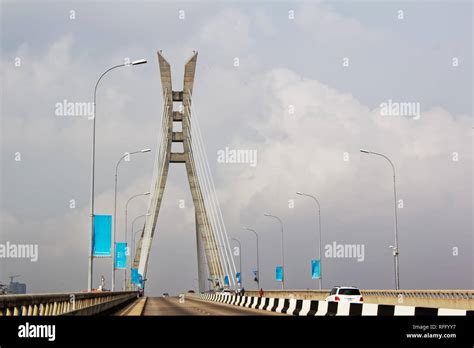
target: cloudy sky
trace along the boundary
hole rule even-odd
[[[155,148],[159,138],[163,103],[156,51],[161,49],[171,65],[174,90],[181,89],[184,64],[195,50],[199,52],[193,99],[228,233],[242,242],[243,286],[254,289],[251,272],[256,266],[255,237],[241,228],[249,225],[259,233],[261,284],[265,290],[281,287],[275,280],[275,266],[280,263],[280,235],[277,221],[263,216],[268,210],[284,221],[286,288],[318,288],[310,273],[310,260],[317,256],[317,216],[314,201],[294,194],[301,191],[316,195],[321,203],[323,246],[337,244],[363,244],[365,253],[362,263],[353,258],[323,258],[324,286],[353,284],[365,289],[393,289],[393,259],[389,245],[393,244],[393,192],[391,167],[383,158],[358,152],[361,147],[388,155],[395,165],[397,177],[400,261],[400,284],[402,289],[460,289],[473,288],[472,31],[473,10],[471,1],[382,1],[287,2],[283,1],[238,2],[104,1],[16,2],[1,0],[1,114],[0,243],[38,244],[38,262],[9,258],[0,260],[0,282],[8,284],[8,275],[19,274],[30,292],[80,291],[87,287],[87,253],[89,234],[91,120],[83,116],[57,116],[56,103],[92,101],[95,82],[104,70],[127,59],[147,58],[149,64],[113,70],[100,84],[97,103],[96,214],[112,214],[115,164],[124,152],[150,147],[153,153],[137,155],[119,167],[117,238],[123,240],[125,200],[150,188]],[[196,287],[197,272],[194,209],[183,165],[171,165],[150,259],[147,288],[150,294],[175,293]],[[258,165],[218,163],[218,151],[227,148],[257,150]],[[421,109],[419,115],[382,115],[381,104],[412,103]],[[148,200],[140,197],[129,204],[129,221],[146,212]],[[111,259],[96,260],[94,285],[103,274],[110,283]]]

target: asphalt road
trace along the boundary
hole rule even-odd
[[[154,315],[164,316],[168,315],[172,316],[176,315],[195,316],[239,316],[243,315],[248,316],[271,315],[284,315],[284,314],[260,310],[252,309],[212,302],[186,297],[180,299],[179,297],[149,297],[146,304],[143,315],[147,316]]]

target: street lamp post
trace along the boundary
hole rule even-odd
[[[239,240],[235,238],[232,238],[230,239],[238,243],[239,247],[239,263],[240,281],[240,288],[243,288],[243,284],[242,267],[242,251],[241,244]]]
[[[149,149],[142,149],[142,150],[130,152],[131,153],[125,153],[118,161],[116,165],[115,172],[115,176],[114,199],[114,214],[112,242],[112,253],[113,257],[112,268],[112,291],[116,290],[115,289],[115,252],[116,230],[116,218],[117,196],[117,191],[118,173],[118,169],[119,165],[123,159],[131,155],[139,153],[146,153],[152,151]],[[126,236],[125,241],[126,243]]]
[[[134,248],[136,236],[139,232],[143,232],[143,229],[140,229],[134,232],[132,230],[132,247],[131,251],[132,250],[131,255],[133,252],[134,253],[133,257],[131,256],[134,260],[136,252],[134,252]],[[131,273],[132,264],[131,262],[130,267],[130,271]],[[132,278],[132,274],[131,276],[130,280]]]
[[[321,253],[322,247],[322,242],[321,221],[321,211],[320,204],[318,200],[315,196],[308,194],[300,192],[296,192],[297,195],[306,196],[311,198],[316,202],[318,206],[319,224],[319,254],[320,270],[319,289],[322,290],[322,251]]]
[[[258,235],[256,231],[250,228],[246,227],[244,227],[244,230],[250,231],[254,233],[256,237],[256,241],[257,263],[257,285],[258,291],[260,288],[260,278],[259,259],[259,244]]]
[[[135,247],[135,237],[138,232],[142,232],[143,230],[143,229],[133,232],[134,231],[134,227],[135,221],[143,217],[151,215],[148,213],[136,217],[132,222],[132,251],[134,254],[133,258],[137,257],[136,256]],[[126,289],[126,277],[124,280],[124,292]],[[130,268],[132,267],[132,262],[130,263],[131,267]],[[139,196],[141,195],[136,195]],[[126,276],[126,273],[125,274]]]
[[[395,244],[394,246],[390,246],[393,250],[394,261],[395,275],[395,286],[398,291],[400,287],[399,284],[399,256],[398,233],[398,221],[397,204],[396,181],[395,169],[394,165],[390,159],[386,156],[380,153],[369,151],[364,149],[360,149],[360,152],[367,154],[371,154],[376,155],[382,157],[388,161],[391,166],[393,174],[393,179],[394,201],[394,234]]]
[[[128,199],[126,203],[125,216],[125,235],[124,233],[125,242],[127,242],[128,238],[127,239],[128,225],[127,217],[128,215],[128,205],[131,200],[137,197],[144,196],[146,196],[150,194],[150,192],[145,192],[145,193],[134,195]],[[124,271],[124,289],[125,291],[127,275],[126,272],[126,268]],[[141,151],[149,152],[149,150],[150,149],[146,149],[144,150]],[[132,232],[133,230],[133,224],[132,226]],[[147,150],[148,150],[148,151],[144,151]]]
[[[95,136],[96,132],[95,128],[96,122],[96,100],[97,90],[99,83],[104,76],[110,71],[117,68],[126,66],[131,65],[138,65],[143,64],[148,62],[143,59],[132,62],[131,64],[122,64],[114,66],[106,70],[99,78],[96,83],[94,91],[93,114],[93,123],[92,140],[91,163],[91,193],[90,216],[90,230],[88,264],[88,282],[87,286],[89,293],[92,289],[93,281],[93,253],[92,249],[93,245],[94,219],[94,205],[95,163]],[[114,256],[112,253],[112,259]]]
[[[276,219],[280,222],[281,230],[281,249],[282,269],[282,289],[285,289],[284,280],[285,282],[285,275],[284,256],[284,241],[283,224],[281,219],[277,216],[273,215],[269,213],[265,213],[264,216],[271,217]]]
[[[124,236],[126,244],[128,240],[127,232],[128,230],[128,222],[127,218],[128,214],[128,205],[131,200],[137,197],[144,196],[146,196],[150,194],[150,192],[145,192],[145,193],[134,195],[128,199],[126,203],[125,216],[125,234]],[[127,266],[124,271],[124,291],[126,290],[127,272]],[[132,233],[133,231],[133,222],[135,222],[136,218],[132,223]],[[141,217],[149,215],[150,214],[145,214],[145,215],[138,216]]]

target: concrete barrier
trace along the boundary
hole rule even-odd
[[[360,290],[365,303],[398,305],[435,308],[446,308],[457,309],[474,310],[474,290],[375,290]],[[268,297],[324,301],[328,295],[330,290],[270,290],[264,291],[264,295]],[[245,293],[250,296],[259,296],[258,291],[249,290]]]
[[[0,296],[0,316],[44,316],[67,315],[94,315],[102,313],[129,302],[137,297],[137,292],[92,292],[88,293],[72,293],[50,294],[12,295],[4,295]]]
[[[223,294],[211,294],[207,293],[200,295],[200,299],[234,305],[282,313],[291,315],[306,316],[470,316],[474,315],[474,311],[462,309],[440,308],[435,308],[411,306],[383,304],[347,302],[334,302],[292,298],[274,297],[243,296]]]

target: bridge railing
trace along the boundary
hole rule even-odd
[[[449,308],[474,310],[474,290],[381,290],[360,290],[365,303],[391,304],[440,308]],[[265,291],[265,296],[280,298],[288,298],[318,300],[325,300],[331,290],[269,290]],[[250,296],[258,296],[258,291],[245,291]]]
[[[131,301],[137,297],[137,292],[129,291],[131,292],[101,292],[79,293],[62,293],[42,294],[20,295],[4,295],[0,296],[0,316],[45,316],[68,315],[95,315]]]
[[[474,290],[398,290],[400,291],[392,290],[363,290],[362,293],[373,296],[396,296],[403,295],[407,297],[426,298],[456,299],[474,299]]]
[[[474,310],[474,290],[401,290],[397,291],[393,290],[364,290],[366,291],[361,291],[364,298],[371,302],[378,303],[398,304],[407,305],[420,305],[428,307],[439,307]]]

